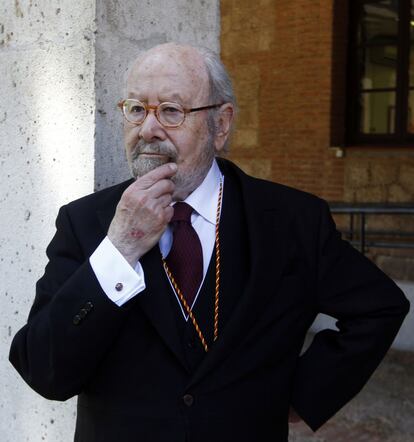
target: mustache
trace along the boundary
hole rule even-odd
[[[175,148],[170,143],[163,141],[149,143],[141,139],[138,142],[131,153],[131,158],[134,162],[141,154],[158,154],[168,156],[172,162],[176,162],[177,158],[177,152]]]

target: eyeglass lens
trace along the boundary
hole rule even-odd
[[[162,125],[169,126],[176,126],[182,124],[185,117],[185,113],[182,107],[177,103],[163,102],[155,110],[157,118]],[[123,103],[123,109],[126,119],[131,122],[137,124],[142,124],[147,116],[147,108],[144,103],[142,103],[136,100],[128,99]]]

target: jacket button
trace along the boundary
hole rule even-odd
[[[75,325],[79,325],[79,323],[80,323],[82,319],[80,315],[75,315],[73,319],[73,324]]]
[[[189,407],[191,407],[193,405],[194,401],[194,397],[192,395],[188,394],[187,394],[183,396],[183,400],[185,405]]]
[[[94,308],[93,307],[92,301],[91,303],[90,301],[86,303],[84,308],[89,312],[90,311]]]
[[[88,313],[88,311],[84,308],[82,308],[79,313],[79,315],[82,319],[85,318]]]

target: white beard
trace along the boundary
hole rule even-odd
[[[148,156],[143,157],[139,156],[131,161],[130,167],[132,174],[136,179],[144,175],[158,167],[168,162],[168,158],[166,157],[163,158],[159,157],[154,157],[152,158]]]
[[[178,166],[178,172],[170,179],[175,183],[176,187],[173,196],[175,200],[185,199],[189,194],[199,186],[207,174],[214,158],[214,149],[211,142],[210,136],[203,149],[192,165],[190,170],[184,173],[180,169],[180,164],[175,147],[169,141],[163,141],[152,143],[146,143],[141,139],[137,144],[132,153],[129,163],[132,175],[136,178],[141,177],[152,170],[168,162],[175,162]],[[142,153],[155,153],[165,155],[165,157],[157,157],[141,156]]]

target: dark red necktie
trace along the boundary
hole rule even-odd
[[[202,281],[203,271],[203,265],[202,248],[200,240],[196,232],[191,224],[191,215],[193,211],[192,207],[186,203],[182,202],[177,202],[174,206],[174,215],[170,222],[173,232],[173,240],[172,247],[166,259],[167,264],[177,284],[188,304],[191,307],[200,285]]]

